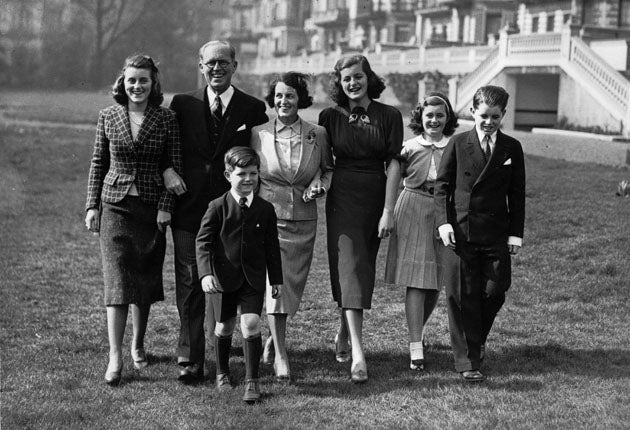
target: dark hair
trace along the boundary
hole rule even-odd
[[[415,135],[419,135],[425,130],[422,121],[422,114],[425,107],[430,106],[445,106],[447,118],[443,131],[444,136],[451,136],[459,125],[457,116],[453,110],[449,99],[443,94],[439,92],[429,92],[416,106],[410,113],[411,119],[409,125],[408,125]]]
[[[241,146],[236,146],[231,148],[225,153],[224,160],[225,170],[231,172],[237,167],[241,167],[241,168],[254,165],[260,170],[260,159],[256,151],[249,147]]]
[[[124,82],[124,74],[126,69],[131,67],[141,69],[149,69],[152,82],[150,94],[148,100],[148,104],[155,106],[160,106],[164,99],[159,78],[159,71],[151,57],[140,54],[135,54],[126,58],[123,67],[112,88],[112,95],[115,101],[122,105],[128,105],[128,97],[125,91]]]
[[[265,100],[269,106],[273,108],[275,104],[275,92],[277,84],[281,82],[290,87],[296,90],[298,98],[298,109],[306,108],[311,106],[313,102],[313,98],[309,95],[308,84],[310,80],[310,76],[303,73],[292,71],[288,72],[274,77],[269,85],[268,91],[265,97]]]
[[[501,87],[497,86],[487,85],[489,86],[480,87],[475,93],[473,97],[473,108],[477,108],[481,103],[485,103],[489,106],[499,106],[503,110],[505,110],[509,99],[509,95],[505,89]]]
[[[217,45],[225,47],[229,48],[231,60],[234,61],[236,57],[236,50],[234,46],[229,42],[227,41],[217,40],[213,40],[206,43],[200,48],[198,53],[200,62],[202,59],[203,61],[203,53],[206,48],[211,45]]]
[[[338,105],[344,106],[348,105],[348,97],[344,92],[340,83],[341,79],[341,70],[354,65],[358,64],[362,65],[362,69],[367,76],[368,84],[367,96],[371,99],[378,99],[386,87],[383,80],[372,70],[366,56],[356,54],[340,58],[336,63],[330,75],[330,82],[329,95],[332,100]]]

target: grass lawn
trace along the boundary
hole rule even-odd
[[[288,344],[294,383],[286,387],[273,382],[273,369],[262,365],[263,403],[251,407],[242,402],[242,383],[226,396],[216,394],[213,377],[194,387],[176,383],[175,347],[178,323],[170,245],[164,270],[166,300],[153,307],[147,337],[150,367],[135,372],[127,350],[122,385],[113,389],[102,383],[108,356],[98,238],[86,232],[83,222],[86,184],[94,132],[80,129],[0,125],[0,260],[1,410],[2,428],[179,428],[486,428],[591,429],[628,428],[630,414],[630,199],[613,196],[617,182],[630,176],[628,169],[526,156],[528,178],[525,247],[513,262],[513,284],[489,340],[488,354],[482,370],[490,377],[484,384],[465,385],[453,370],[443,296],[428,328],[428,371],[422,375],[408,371],[407,335],[402,290],[377,285],[372,310],[366,313],[364,336],[370,381],[361,387],[349,383],[349,365],[335,363],[333,341],[337,319],[330,293],[322,205],[314,261],[301,310],[289,323]],[[14,95],[2,99],[1,108],[38,121],[50,118],[66,122],[95,122],[98,108],[111,103],[106,95],[75,107],[73,97],[32,97],[40,103],[29,103],[29,96]],[[231,362],[235,382],[244,376],[241,339],[236,335]],[[387,241],[382,242],[378,273],[382,275]],[[213,351],[208,350],[208,367],[214,372]],[[124,343],[129,346],[130,329]]]

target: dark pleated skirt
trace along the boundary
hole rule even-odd
[[[120,202],[115,204],[103,203],[101,212],[100,243],[103,265],[105,305],[148,304],[164,299],[162,273],[166,244],[165,234],[159,231],[156,223],[157,209],[142,202],[139,197],[127,196]]]
[[[378,236],[378,223],[382,214],[384,203],[386,176],[383,171],[374,171],[364,172],[348,169],[336,169],[333,178],[333,182],[326,201],[327,231],[327,242],[333,299],[343,308],[360,309],[370,309],[375,280],[376,259],[380,243]]]
[[[286,314],[293,316],[297,311],[301,302],[312,260],[317,228],[317,220],[294,221],[279,219],[277,225],[282,262],[283,282],[281,295],[278,299],[271,298],[271,289],[268,284],[266,296],[266,312]]]

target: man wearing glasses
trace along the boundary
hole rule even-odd
[[[264,102],[248,95],[231,85],[231,80],[238,64],[235,58],[235,49],[230,43],[222,41],[210,41],[199,49],[199,69],[205,79],[207,86],[188,93],[178,94],[173,97],[170,107],[176,113],[181,135],[184,169],[183,180],[171,167],[164,172],[164,180],[166,188],[177,195],[176,206],[172,221],[172,232],[174,247],[176,290],[176,299],[180,321],[180,328],[177,351],[178,379],[185,383],[194,383],[203,379],[205,355],[204,316],[208,319],[210,328],[214,328],[214,315],[210,305],[206,314],[205,297],[198,278],[195,253],[195,241],[201,220],[210,201],[224,194],[230,187],[224,176],[223,156],[233,146],[250,146],[251,127],[265,123],[268,119]]]

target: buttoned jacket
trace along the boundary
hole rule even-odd
[[[517,140],[498,131],[494,150],[488,162],[485,162],[477,133],[474,129],[454,136],[449,142],[442,157],[435,186],[436,225],[452,224],[456,237],[473,243],[488,245],[507,242],[509,236],[523,237],[525,212],[525,171],[522,147]]]
[[[324,188],[329,189],[333,171],[333,161],[327,133],[323,127],[301,120],[301,154],[298,166],[294,171],[281,163],[276,144],[276,119],[256,127],[252,131],[251,147],[259,154],[261,160],[259,196],[272,203],[279,219],[300,221],[317,219],[317,205],[315,199],[305,203],[302,197],[305,190],[315,177],[319,177]]]
[[[255,195],[251,204],[246,210],[241,208],[229,191],[222,196],[210,202],[201,223],[196,240],[196,257],[199,279],[207,275],[213,275],[219,283],[222,292],[236,291],[245,280],[255,289],[262,293],[265,291],[267,274],[271,285],[282,284],[283,279],[276,217],[272,204]]]
[[[145,111],[144,118],[135,141],[133,141],[127,106],[113,105],[100,111],[97,125],[94,149],[89,174],[86,209],[99,208],[100,202],[117,203],[125,197],[134,182],[140,199],[150,205],[156,205],[157,209],[173,213],[174,207],[174,196],[164,188],[161,166],[166,158],[171,166],[178,172],[182,172],[182,156],[178,126],[174,113],[168,108],[148,105]]]

